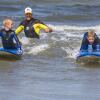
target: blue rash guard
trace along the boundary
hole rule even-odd
[[[6,31],[5,29],[1,29],[0,32],[0,36],[2,40],[2,44],[5,49],[18,49],[16,48],[20,47],[20,43],[18,38],[13,30],[10,30]]]
[[[90,44],[87,38],[88,34],[88,32],[86,32],[83,37],[83,38],[80,50],[88,50],[88,45]],[[99,45],[100,45],[100,40],[98,36],[97,37],[96,32],[94,35],[95,39],[93,45],[92,43],[93,50],[96,50],[96,46]]]

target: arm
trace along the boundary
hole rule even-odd
[[[88,48],[88,43],[89,45],[87,38],[85,37],[84,36],[82,41],[80,50],[87,50]]]
[[[84,33],[83,39],[86,39],[88,35],[88,32]]]
[[[34,28],[36,33],[39,34],[39,31],[42,30],[43,30],[47,33],[52,32],[52,31],[53,30],[46,25],[41,23],[37,23],[33,25]]]
[[[3,33],[1,32],[0,32],[0,36],[1,38]]]
[[[18,35],[20,32],[24,30],[24,26],[22,25],[21,25],[15,30],[15,34]]]
[[[99,44],[100,46],[100,38],[97,36],[95,39],[94,43],[95,45]]]
[[[84,33],[82,41],[80,50],[83,50],[85,48],[85,44],[88,33],[87,31],[86,33]]]
[[[13,38],[14,38],[18,47],[20,47],[20,42],[16,34],[13,34]]]

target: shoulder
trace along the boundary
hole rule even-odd
[[[24,26],[25,25],[27,21],[25,20],[24,20],[18,25],[23,25]]]
[[[15,33],[15,31],[13,30],[8,30],[12,33]]]
[[[0,29],[0,32],[4,32],[6,30],[4,29]]]
[[[6,33],[5,29],[0,29],[0,35],[6,34]]]
[[[98,37],[96,33],[93,34],[95,35],[93,36]]]
[[[83,38],[86,38],[88,36],[88,32],[85,32]]]
[[[35,22],[33,23],[38,23],[45,24],[43,22],[38,19],[33,18],[31,19]]]
[[[2,28],[0,31],[0,37],[3,33]]]
[[[86,32],[85,31],[84,36],[87,36],[88,34],[88,32]]]
[[[11,35],[15,35],[15,31],[13,30],[11,30],[9,31]]]

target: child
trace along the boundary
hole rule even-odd
[[[17,49],[18,47],[19,45],[20,47],[20,43],[18,38],[15,33],[16,32],[12,30],[13,26],[13,21],[10,19],[5,19],[3,22],[3,24],[4,28],[0,30],[0,36],[2,40],[2,44],[5,49]]]
[[[92,45],[93,50],[96,50],[97,49],[97,45],[100,45],[100,40],[96,34],[96,33],[93,32],[95,31],[87,31],[89,32],[85,33],[82,43],[80,50],[88,50],[88,45]]]

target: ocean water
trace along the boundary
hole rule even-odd
[[[41,39],[29,39],[25,38],[24,32],[20,33],[19,38],[23,45],[24,53],[21,60],[10,61],[6,60],[0,60],[0,100],[100,100],[100,92],[99,94],[100,88],[100,64],[80,64],[76,62],[76,56],[79,50],[84,32],[88,31],[90,29],[94,29],[98,36],[100,36],[100,0],[82,0],[84,1],[78,0],[24,0],[0,0],[0,28],[2,28],[2,21],[6,18],[12,18],[14,21],[14,28],[15,30],[24,17],[24,8],[30,6],[33,10],[33,16],[38,19],[42,21],[53,29],[53,32],[48,34],[42,31],[41,32]]]

